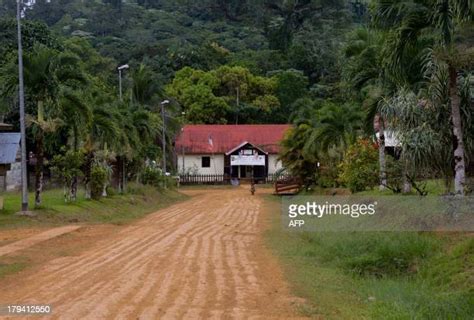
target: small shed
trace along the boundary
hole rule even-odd
[[[0,176],[1,178],[0,189],[5,190],[7,189],[7,172],[11,169],[11,165],[17,163],[19,153],[20,141],[21,136],[20,133],[4,132],[0,132]]]

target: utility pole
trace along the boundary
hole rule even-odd
[[[163,151],[162,149],[163,155],[163,167],[162,165],[163,170],[163,174],[166,175],[167,170],[166,169],[166,129],[165,114],[164,107],[170,103],[169,100],[164,100],[161,104],[162,122],[163,122],[162,127],[162,143]]]
[[[18,73],[19,81],[19,106],[20,120],[21,142],[21,172],[22,194],[22,200],[21,211],[24,212],[28,211],[28,203],[27,168],[26,135],[25,113],[24,90],[23,65],[23,51],[22,42],[21,19],[21,0],[17,0],[17,27],[18,37],[17,41],[18,43],[18,65],[19,75]]]

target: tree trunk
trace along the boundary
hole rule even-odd
[[[70,200],[72,201],[76,201],[77,197],[77,192],[78,178],[76,174],[72,179],[70,191]]]
[[[378,117],[378,127],[379,135],[378,139],[379,153],[379,173],[380,183],[379,190],[383,191],[384,190],[386,189],[387,183],[386,165],[385,150],[384,122],[381,116],[379,114]]]
[[[116,172],[118,192],[121,193],[119,194],[123,193],[123,158],[122,156],[118,156],[116,159],[116,164],[117,172]]]
[[[84,176],[85,194],[85,198],[89,200],[90,198],[91,200],[91,189],[90,185],[91,177],[91,170],[92,166],[93,158],[94,157],[92,152],[88,152],[86,156],[86,159],[84,169]]]
[[[70,200],[72,201],[76,201],[77,197],[77,191],[78,179],[77,175],[74,175],[70,186]],[[73,125],[73,140],[74,138],[73,145],[74,149],[73,149],[75,153],[79,150],[78,130],[76,125]]]
[[[41,206],[41,195],[43,187],[43,168],[44,164],[43,160],[44,154],[44,132],[42,127],[41,127],[44,123],[44,105],[42,100],[38,100],[37,105],[37,113],[38,127],[38,131],[36,135],[36,155],[35,178],[35,207]]]
[[[451,114],[453,129],[453,134],[455,139],[454,154],[454,165],[455,177],[454,181],[455,185],[455,193],[457,194],[464,195],[465,191],[464,189],[465,185],[465,170],[464,145],[461,114],[460,108],[461,100],[458,93],[457,76],[457,69],[451,65],[449,67],[449,87],[451,107]]]
[[[406,194],[411,192],[412,188],[412,186],[410,181],[408,178],[409,171],[408,168],[408,161],[406,160],[402,160],[404,161],[403,174],[403,186],[402,193]]]
[[[35,206],[37,207],[41,205],[41,195],[43,187],[43,172],[44,142],[43,131],[40,129],[37,134],[36,139],[36,155],[35,178]]]

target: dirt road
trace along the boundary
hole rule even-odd
[[[42,266],[37,272],[9,281],[0,289],[0,304],[15,303],[51,304],[53,308],[53,318],[76,319],[246,319],[255,319],[289,318],[296,314],[278,266],[263,246],[261,234],[265,226],[261,197],[251,195],[247,189],[229,190],[189,190],[194,195],[191,199],[150,215],[136,223],[122,229],[116,234],[102,240],[78,256],[72,256],[55,259]]]

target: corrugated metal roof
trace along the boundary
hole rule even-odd
[[[0,164],[10,164],[16,162],[16,156],[18,152],[19,147],[20,139],[21,138],[20,133],[0,133]]]
[[[279,144],[290,125],[186,125],[178,137],[175,144],[176,152],[180,155],[183,151],[187,154],[199,154],[226,153],[246,141],[263,150],[269,153],[274,154],[278,153],[280,148]]]

